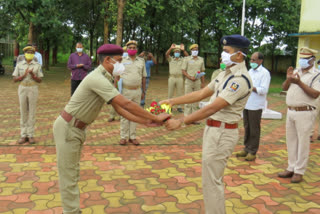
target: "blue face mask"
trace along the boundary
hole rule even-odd
[[[176,58],[180,57],[180,53],[179,52],[175,52],[174,55]]]
[[[310,66],[308,62],[309,62],[309,59],[300,58],[299,60],[299,64],[302,69],[304,69]]]
[[[127,52],[123,52],[123,57],[128,57],[128,53]]]
[[[318,69],[320,70],[320,65],[318,65]]]
[[[250,63],[250,67],[254,69],[256,69],[259,65],[256,63]]]

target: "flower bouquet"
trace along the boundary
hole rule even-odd
[[[150,112],[151,114],[160,115],[158,114],[164,113],[171,114],[171,109],[170,105],[165,104],[161,104],[161,106],[158,102],[154,101],[150,104],[150,107],[145,109],[147,110],[146,111]],[[165,122],[171,118],[171,116],[169,117],[162,122]]]
[[[195,78],[197,79],[201,79],[199,78],[205,75],[205,72],[196,71],[198,72],[195,74]]]

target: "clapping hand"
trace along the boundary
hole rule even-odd
[[[290,79],[293,75],[294,68],[291,66],[287,69],[287,79]]]
[[[295,84],[299,84],[300,80],[300,77],[298,73],[293,74],[290,78],[290,82]]]
[[[181,51],[184,51],[185,49],[184,44],[181,43],[180,46]]]
[[[31,69],[27,68],[25,74],[25,75],[29,74],[33,76],[34,74],[33,73],[33,69]]]

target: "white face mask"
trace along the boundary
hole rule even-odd
[[[310,64],[308,63],[310,59],[299,58],[301,59],[299,59],[299,64],[302,69],[304,69],[310,66]]]
[[[247,55],[241,52],[242,51],[238,51],[232,54],[226,53],[228,52],[223,51],[221,54],[221,58],[222,60],[221,62],[225,64],[227,67],[232,65],[235,64],[240,64],[236,62],[234,62],[231,60],[231,56],[232,56],[238,53],[239,52],[243,55],[245,56]]]
[[[123,57],[128,57],[128,53],[127,52],[123,52]]]
[[[193,56],[197,56],[198,55],[198,51],[194,50],[196,51],[191,51],[191,55]]]
[[[114,64],[113,65],[113,76],[119,76],[123,74],[125,69],[125,66],[121,63],[120,63],[112,58],[111,59],[116,63]]]
[[[83,51],[83,48],[76,48],[77,52],[80,53]]]

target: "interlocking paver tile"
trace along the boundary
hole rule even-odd
[[[177,131],[170,132],[161,127],[147,128],[138,124],[137,138],[142,144],[137,147],[132,145],[122,146],[117,145],[120,138],[119,122],[107,123],[110,106],[104,106],[97,119],[87,130],[87,138],[82,153],[80,167],[80,202],[83,214],[123,213],[142,214],[146,213],[159,214],[173,213],[204,214],[201,174],[202,142],[202,133],[205,126],[204,120],[199,126],[189,125]],[[55,145],[52,134],[52,124],[69,99],[70,81],[65,79],[70,76],[66,69],[58,68],[55,72],[45,72],[44,82],[39,86],[39,97],[37,111],[37,120],[35,133],[37,145],[20,145],[16,143],[20,133],[19,120],[19,102],[17,94],[17,85],[12,83],[10,73],[0,77],[1,90],[0,95],[1,100],[7,100],[1,104],[4,111],[0,111],[0,167],[0,214],[53,214],[62,213],[61,200],[59,192]],[[255,161],[249,163],[242,158],[236,158],[234,153],[228,161],[224,177],[227,213],[320,213],[320,141],[316,141],[310,145],[310,153],[308,169],[301,184],[291,184],[289,179],[278,178],[276,174],[287,167],[287,156],[285,136],[285,126],[286,112],[285,97],[277,94],[268,94],[269,108],[283,113],[283,120],[262,120],[262,128],[260,148]],[[147,104],[154,99],[160,100],[167,98],[167,75],[152,76],[146,100]],[[243,125],[240,121],[240,140],[234,151],[240,151],[243,147]],[[183,115],[174,111],[174,115],[178,117]]]

